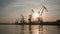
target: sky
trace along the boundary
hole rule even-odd
[[[46,10],[43,14],[43,20],[46,21],[55,21],[60,19],[60,0],[0,0],[0,21],[1,23],[6,22],[15,22],[16,19],[21,17],[19,16],[22,14],[25,16],[26,20],[29,14],[30,14],[32,9],[41,8],[42,5],[45,5],[48,11],[47,13]]]

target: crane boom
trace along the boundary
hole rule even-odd
[[[41,14],[42,16],[42,14],[44,10],[44,9],[48,12],[47,8],[43,5],[42,6],[41,11],[42,9]]]

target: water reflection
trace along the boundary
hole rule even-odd
[[[43,34],[43,25],[28,25],[30,26],[24,25],[20,25],[20,30],[20,34],[28,34],[26,33],[31,34]],[[18,26],[17,27],[16,25],[17,29],[19,29]],[[18,34],[19,34],[19,33],[15,33]]]
[[[57,26],[57,27],[58,32],[57,30],[58,33],[56,34],[60,34],[60,26]]]
[[[29,33],[32,34],[32,29],[31,26],[33,25],[29,25]]]
[[[0,25],[0,34],[60,34],[60,26],[56,26],[48,25],[50,26],[46,25],[42,25],[44,26],[40,25],[30,25],[32,26],[26,25]]]
[[[24,34],[24,25],[21,25],[20,30],[20,34]]]
[[[39,31],[39,34],[43,34],[43,25],[39,25],[39,29],[38,27]]]

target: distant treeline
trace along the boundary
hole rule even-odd
[[[60,20],[55,21],[57,22],[47,22],[35,23],[34,22],[28,23],[0,23],[0,25],[60,25]]]

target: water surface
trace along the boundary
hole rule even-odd
[[[42,25],[44,26],[38,25],[32,25],[30,28],[29,25],[23,25],[25,26],[21,25],[0,25],[0,34],[60,34],[60,26],[50,25]]]

